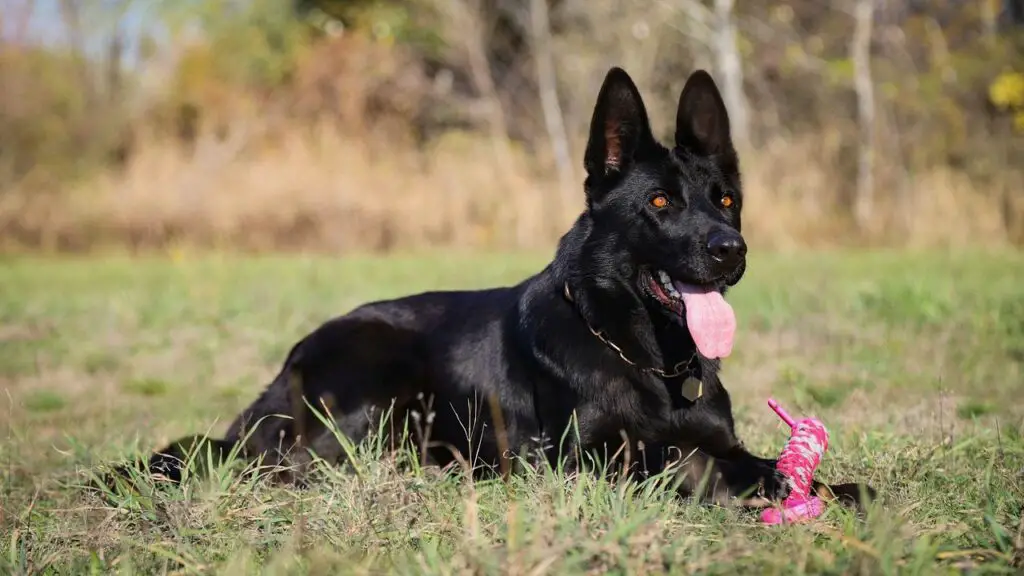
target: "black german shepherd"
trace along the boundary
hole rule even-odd
[[[722,295],[744,275],[747,248],[740,232],[742,198],[738,158],[731,141],[728,114],[711,75],[699,70],[688,79],[679,99],[673,148],[663,147],[653,136],[640,94],[625,70],[611,68],[598,95],[584,160],[586,208],[560,242],[554,259],[545,269],[515,286],[476,291],[433,292],[367,304],[320,326],[291,349],[277,378],[234,422],[223,440],[202,440],[222,456],[233,449],[248,459],[300,470],[312,453],[329,462],[341,462],[345,454],[337,438],[311,410],[312,406],[336,424],[336,429],[356,443],[381,424],[381,416],[430,422],[414,435],[426,460],[443,466],[459,460],[482,470],[503,469],[516,454],[577,471],[585,454],[614,454],[619,467],[629,461],[627,472],[658,473],[675,460],[684,476],[679,491],[691,495],[699,485],[709,488],[697,495],[718,502],[757,492],[763,502],[785,498],[791,487],[775,469],[775,461],[750,454],[736,436],[729,395],[717,376],[720,358],[730,354],[736,318]],[[178,441],[150,458],[149,470],[180,480],[181,458],[201,440],[194,437]],[[859,499],[860,485],[817,486],[819,494]]]

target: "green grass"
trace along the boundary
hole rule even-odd
[[[1024,545],[1024,256],[1017,254],[812,253],[789,256],[755,254],[747,278],[730,295],[741,325],[736,349],[723,370],[743,440],[757,453],[778,453],[788,436],[764,402],[770,393],[796,413],[819,415],[830,428],[833,441],[818,473],[827,481],[866,480],[880,490],[883,499],[863,518],[837,508],[809,525],[768,529],[749,511],[703,506],[669,497],[664,479],[624,485],[536,469],[509,482],[476,482],[378,457],[379,446],[361,445],[357,474],[321,469],[322,480],[303,490],[271,486],[227,469],[172,490],[119,497],[113,505],[77,488],[87,471],[189,433],[218,433],[270,380],[291,344],[319,322],[365,301],[434,288],[491,286],[515,281],[542,267],[546,255],[457,255],[380,258],[211,257],[183,262],[113,258],[86,260],[8,259],[0,262],[0,471],[0,573],[421,573],[646,573],[845,574],[1020,573]]]

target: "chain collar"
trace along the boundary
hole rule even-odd
[[[696,352],[687,360],[679,362],[673,367],[672,371],[667,371],[661,368],[653,367],[645,367],[641,366],[626,356],[622,349],[612,341],[605,336],[602,332],[594,328],[584,316],[583,319],[591,333],[619,355],[622,360],[628,364],[635,367],[642,372],[654,374],[664,379],[675,378],[691,372],[690,366],[697,356]],[[564,296],[571,303],[576,304],[569,289],[569,284],[565,281],[564,288]]]

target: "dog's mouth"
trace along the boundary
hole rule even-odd
[[[653,299],[684,322],[701,354],[708,358],[723,358],[731,353],[736,326],[735,315],[732,308],[725,300],[720,290],[715,285],[696,285],[673,279],[668,273],[660,270],[644,270],[641,274],[641,284]]]

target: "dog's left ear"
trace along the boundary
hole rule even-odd
[[[735,157],[735,153],[730,132],[730,125],[726,106],[714,81],[708,72],[698,69],[688,79],[681,93],[677,111],[675,141],[677,146],[703,156]]]

